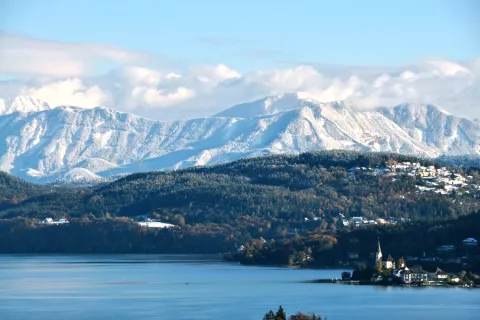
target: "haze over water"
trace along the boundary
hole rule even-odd
[[[388,288],[372,286],[352,286],[302,283],[309,280],[339,277],[342,270],[303,270],[282,268],[245,266],[219,261],[219,257],[203,256],[110,255],[44,256],[23,255],[19,256],[2,255],[0,259],[0,319],[198,319],[261,320],[265,313],[281,304],[289,314],[299,311],[306,312],[314,311],[331,320],[364,319],[376,320],[457,319],[478,319],[480,312],[480,291],[474,289],[452,288]]]

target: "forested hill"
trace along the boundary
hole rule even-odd
[[[21,203],[21,202],[35,197],[43,194],[54,193],[58,193],[59,189],[57,189],[50,187],[29,183],[21,179],[8,174],[4,172],[0,171],[0,208],[4,209],[7,207]]]
[[[296,155],[285,155],[258,157],[210,167],[201,167],[175,171],[134,174],[98,188],[58,189],[51,187],[32,185],[5,174],[0,175],[0,217],[9,218],[20,216],[41,218],[50,217],[79,217],[132,216],[147,215],[167,221],[184,220],[186,224],[215,223],[237,225],[241,219],[254,219],[260,224],[274,221],[286,228],[296,226],[304,221],[306,217],[322,219],[328,225],[335,224],[339,213],[347,216],[363,216],[369,219],[386,217],[409,218],[453,218],[476,211],[480,205],[474,189],[446,195],[432,192],[419,192],[418,186],[424,184],[418,176],[405,174],[391,175],[376,172],[391,163],[418,162],[424,166],[433,165],[432,161],[397,154],[377,153],[363,153],[344,151],[323,151]],[[479,180],[478,171],[463,168],[458,173],[473,177],[472,183]]]

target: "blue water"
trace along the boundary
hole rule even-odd
[[[306,280],[339,277],[342,270],[303,270],[267,267],[249,267],[218,261],[218,257],[190,256],[116,255],[54,256],[0,256],[0,319],[186,319],[196,319],[261,320],[265,313],[281,304],[289,314],[299,311],[313,311],[325,316],[330,320],[365,319],[373,320],[480,319],[480,290],[459,288],[393,288],[302,283]]]

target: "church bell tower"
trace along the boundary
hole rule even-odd
[[[379,239],[378,242],[378,249],[376,255],[376,262],[381,261],[382,259],[382,253]]]

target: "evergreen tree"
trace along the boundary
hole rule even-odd
[[[275,316],[275,320],[287,320],[286,315],[282,306],[280,305],[278,310]]]
[[[275,314],[271,309],[268,313],[267,312],[263,318],[263,320],[275,320]]]

